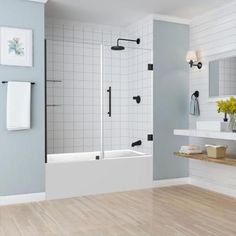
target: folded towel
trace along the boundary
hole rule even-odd
[[[187,155],[194,154],[201,154],[202,152],[202,150],[180,150],[179,152],[183,154],[189,154]]]
[[[228,145],[216,145],[206,144],[205,147],[219,148],[223,148],[222,147],[224,148],[228,148]]]
[[[189,151],[187,150],[201,150],[200,146],[196,145],[190,145],[186,146],[181,146],[181,149],[179,149],[184,151],[185,150]]]
[[[31,102],[31,83],[27,82],[8,82],[7,99],[7,129],[11,131],[20,130],[30,129]]]
[[[200,110],[198,98],[193,95],[192,94],[190,105],[190,114],[194,116],[200,116]]]

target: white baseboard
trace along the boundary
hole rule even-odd
[[[190,178],[188,177],[184,178],[180,178],[170,179],[162,180],[154,181],[153,183],[153,187],[162,187],[175,186],[189,184],[190,182]]]
[[[153,187],[161,187],[176,186],[181,185],[188,184],[211,191],[219,193],[236,198],[236,190],[232,189],[228,187],[224,187],[217,185],[201,180],[190,177],[186,177],[188,178],[182,178],[170,179],[155,181],[153,183]]]
[[[225,187],[214,184],[201,180],[193,178],[190,178],[190,184],[194,186],[198,187],[211,191],[219,193],[233,197],[235,197],[236,199],[236,190],[229,187]]]
[[[16,195],[4,196],[0,196],[0,206],[6,205],[19,204],[33,202],[44,201],[45,199],[45,193],[31,193],[33,194]]]
[[[153,187],[162,187],[175,186],[189,184],[208,190],[212,191],[226,195],[236,198],[236,190],[235,190],[228,188],[219,186],[196,179],[188,177],[184,178],[168,179],[165,180],[153,181]],[[43,201],[46,199],[44,191],[43,193],[36,193],[20,195],[2,196],[0,196],[0,206],[7,205],[18,204],[34,202]]]

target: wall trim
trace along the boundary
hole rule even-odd
[[[236,190],[234,190],[228,187],[223,187],[215,184],[209,183],[203,180],[201,180],[191,177],[187,177],[185,178],[167,179],[165,180],[153,181],[153,188],[157,188],[166,187],[183,185],[188,184],[204,189],[210,191],[232,197],[236,198]]]
[[[28,194],[18,195],[0,196],[0,206],[7,205],[18,204],[34,202],[43,201],[46,199],[46,195],[45,192],[41,192],[43,193],[36,193]]]
[[[161,180],[155,181],[157,180],[153,181],[153,187],[155,188],[162,187],[175,186],[189,184],[191,182],[189,177],[185,177],[187,178],[183,178],[167,179]]]
[[[236,190],[234,190],[229,187],[224,187],[214,184],[207,182],[203,179],[204,180],[200,180],[192,177],[190,179],[190,184],[194,186],[208,190],[214,192],[222,194],[229,196],[234,197],[236,198]]]
[[[165,21],[175,23],[190,25],[191,21],[191,20],[184,18],[177,17],[166,15],[158,14],[154,14],[153,16],[153,20]]]
[[[46,4],[48,1],[49,0],[28,0],[34,2],[42,3]]]
[[[236,190],[232,190],[232,189],[219,186],[214,184],[208,183],[202,180],[196,179],[191,177],[187,177],[185,178],[180,178],[161,180],[157,181],[153,181],[153,188],[159,188],[163,187],[176,186],[188,184],[201,188],[228,196],[235,197],[236,199]],[[19,204],[35,202],[44,201],[46,200],[46,194],[47,193],[44,192],[40,193],[36,193],[20,195],[0,196],[0,206]]]

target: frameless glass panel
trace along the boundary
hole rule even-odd
[[[89,152],[98,152],[93,155],[100,155],[101,139],[101,54],[100,45],[95,44],[79,43],[63,41],[47,40],[47,137],[48,153],[66,153]]]
[[[152,142],[147,140],[148,134],[152,134],[152,71],[148,69],[148,64],[152,63],[152,55],[151,50],[139,48],[140,49],[126,47],[125,50],[119,51],[111,50],[111,46],[103,46],[103,112],[104,144],[105,158],[116,155],[117,156],[129,155],[133,156],[132,150],[144,153],[152,153]]]

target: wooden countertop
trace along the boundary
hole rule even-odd
[[[232,166],[236,166],[236,156],[227,156],[224,158],[219,159],[213,158],[209,158],[206,153],[200,154],[191,154],[191,155],[179,153],[180,152],[175,152],[174,155],[178,157],[182,157],[186,158],[191,159],[202,161],[210,162],[220,164],[228,165]]]

